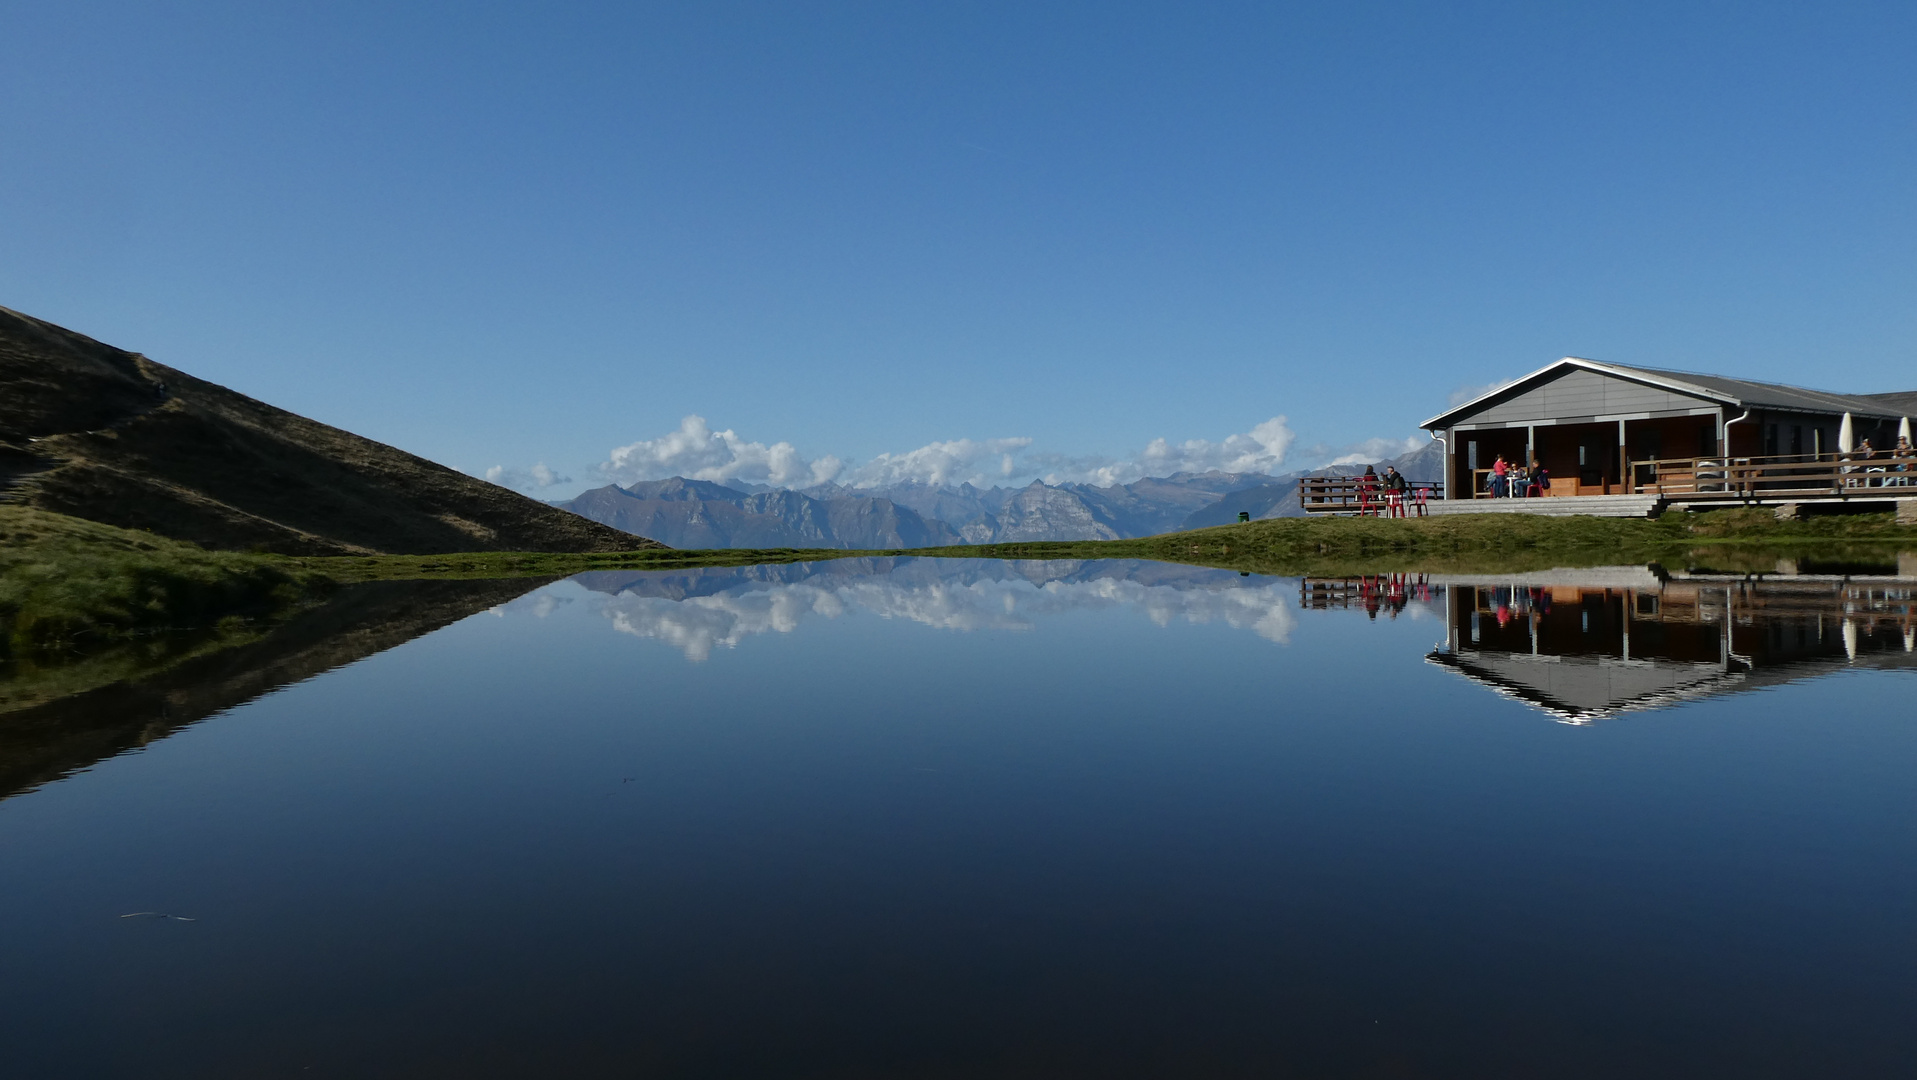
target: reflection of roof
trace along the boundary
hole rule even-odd
[[[1739,688],[1748,675],[1750,665],[1734,657],[1726,663],[1690,663],[1666,660],[1627,660],[1596,656],[1549,656],[1520,653],[1436,650],[1427,655],[1427,661],[1453,670],[1506,696],[1521,700],[1566,722],[1582,724],[1626,712],[1667,706],[1686,699]]]
[[[1754,407],[1833,414],[1847,412],[1866,417],[1894,419],[1911,414],[1917,407],[1917,391],[1876,394],[1840,394],[1801,387],[1696,373],[1613,364],[1568,356],[1428,420],[1420,426],[1428,429],[1448,426],[1457,417],[1474,413],[1495,400],[1518,394],[1567,370],[1581,369],[1648,384],[1741,408]]]
[[[1917,671],[1917,653],[1897,650],[1891,642],[1885,647],[1848,656],[1807,657],[1756,667],[1747,659],[1733,654],[1725,665],[1664,660],[1628,660],[1598,656],[1548,656],[1526,653],[1438,649],[1426,655],[1427,662],[1448,668],[1506,697],[1524,702],[1566,723],[1585,724],[1623,713],[1661,708],[1712,694],[1752,691],[1825,675],[1848,668]]]

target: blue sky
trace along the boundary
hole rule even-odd
[[[736,475],[929,475],[1096,476],[1232,461],[1292,468],[1374,439],[1403,439],[1462,388],[1509,378],[1566,354],[1867,391],[1917,388],[1917,8],[1907,4],[1386,5],[722,4],[673,5],[0,4],[8,42],[0,92],[0,301],[278,404],[470,471],[545,463],[560,476],[544,495],[732,453]]]

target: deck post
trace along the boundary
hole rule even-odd
[[[1632,494],[1631,478],[1629,474],[1629,465],[1628,448],[1626,444],[1626,421],[1621,419],[1617,421],[1620,460],[1619,465],[1620,494]]]

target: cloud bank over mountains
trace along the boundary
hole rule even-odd
[[[941,485],[971,482],[981,487],[990,482],[1012,479],[1021,472],[1018,456],[1035,441],[1027,436],[981,440],[963,439],[931,443],[918,449],[899,454],[882,453],[869,462],[848,472],[841,482],[851,487],[879,487],[904,482],[914,482]]]
[[[789,442],[767,444],[747,441],[730,430],[713,432],[704,417],[690,414],[675,433],[617,448],[594,471],[608,479],[624,484],[680,476],[722,483],[732,478],[779,487],[805,487],[833,480],[853,488],[883,487],[901,483],[984,486],[1041,479],[1050,484],[1077,482],[1105,486],[1185,471],[1269,472],[1282,465],[1295,438],[1285,416],[1275,416],[1243,434],[1232,434],[1217,442],[1197,438],[1174,444],[1161,436],[1125,460],[1032,452],[1033,437],[938,440],[909,451],[884,453],[852,467],[833,455],[806,461]]]
[[[833,481],[851,488],[884,488],[899,484],[1017,486],[1039,479],[1050,485],[1072,482],[1104,487],[1183,472],[1280,473],[1284,468],[1374,461],[1416,450],[1425,440],[1376,438],[1340,448],[1318,445],[1294,454],[1297,437],[1283,414],[1219,440],[1155,438],[1130,456],[1072,455],[1040,448],[1036,439],[1026,436],[935,441],[908,451],[882,453],[867,461],[851,463],[829,454],[807,459],[791,442],[754,442],[731,429],[715,430],[705,417],[692,413],[674,431],[614,448],[605,460],[587,470],[593,477],[622,485],[678,477],[721,483],[740,481],[780,488],[805,488]],[[541,463],[527,470],[495,466],[486,471],[485,479],[532,494],[571,481]]]
[[[782,487],[802,487],[834,480],[843,467],[839,459],[829,455],[806,462],[791,443],[782,441],[770,445],[746,440],[730,429],[714,432],[704,417],[695,414],[686,416],[677,430],[651,440],[640,440],[614,449],[595,472],[616,482],[629,483],[677,476],[720,483],[736,479]]]

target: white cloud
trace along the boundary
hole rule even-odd
[[[1101,487],[1130,482],[1149,476],[1165,476],[1180,472],[1202,472],[1214,470],[1239,473],[1273,473],[1283,464],[1296,437],[1285,416],[1277,416],[1253,427],[1249,433],[1230,435],[1215,443],[1204,439],[1194,439],[1175,444],[1162,437],[1152,441],[1128,461],[1096,456],[1034,455],[1028,461],[1047,483],[1079,482]]]
[[[839,459],[829,455],[807,462],[788,441],[769,445],[745,440],[730,429],[713,432],[703,416],[687,415],[677,430],[653,440],[642,440],[615,449],[596,470],[614,480],[625,483],[678,476],[715,482],[739,479],[781,486],[804,486],[833,480],[843,467]]]
[[[1150,475],[1165,475],[1181,471],[1270,472],[1282,464],[1295,437],[1284,416],[1276,416],[1254,427],[1249,433],[1230,435],[1217,444],[1201,439],[1190,440],[1174,446],[1162,438],[1151,441],[1138,460]]]
[[[972,482],[981,486],[988,482],[985,472],[977,467],[988,458],[1000,457],[996,471],[1001,478],[1017,474],[1014,454],[1030,446],[1033,439],[1015,437],[980,440],[965,438],[928,444],[915,450],[899,454],[883,453],[851,472],[848,483],[855,487],[874,487],[909,481],[939,485]]]
[[[495,484],[526,493],[532,493],[561,484],[572,482],[569,477],[558,474],[541,461],[529,469],[509,468],[498,464],[484,471],[484,479]]]
[[[1038,478],[1049,484],[1073,482],[1103,487],[1182,472],[1279,473],[1294,456],[1311,465],[1371,462],[1417,450],[1424,440],[1375,438],[1339,447],[1319,445],[1295,455],[1296,435],[1285,416],[1275,416],[1243,432],[1216,441],[1200,438],[1176,442],[1158,437],[1127,458],[1034,451],[1032,437],[939,440],[906,452],[882,453],[862,463],[849,464],[830,454],[807,461],[789,442],[765,443],[748,441],[730,429],[714,431],[703,416],[688,415],[675,432],[616,448],[594,471],[621,484],[677,476],[723,483],[734,478],[796,489],[835,480],[853,488],[874,488],[909,482],[939,485],[1018,485]]]

